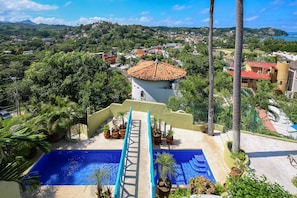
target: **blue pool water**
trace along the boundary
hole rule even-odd
[[[100,169],[103,170],[108,170],[108,176],[101,182],[105,185],[115,185],[118,171],[121,154],[121,150],[53,150],[48,154],[44,154],[42,157],[34,166],[30,171],[29,175],[34,175],[37,171],[42,185],[96,185],[96,181],[93,176],[96,170]],[[184,185],[188,184],[190,178],[203,175],[215,183],[215,179],[202,150],[154,150],[153,153],[154,157],[157,152],[167,152],[173,155],[177,163],[175,167],[176,176],[172,178],[172,183],[175,184]],[[160,177],[157,173],[155,176],[155,182]],[[156,165],[154,170],[157,170]]]
[[[213,182],[215,183],[216,182],[212,172],[202,150],[154,150],[153,153],[153,157],[155,160],[155,156],[157,152],[162,153],[164,152],[169,153],[173,156],[176,161],[175,170],[175,177],[172,178],[172,184],[176,184],[183,185],[189,184],[189,179],[195,177],[199,176],[203,176],[209,179]],[[159,175],[158,172],[155,176],[155,183],[159,179]],[[157,167],[155,164],[155,169],[157,173]]]
[[[107,177],[101,182],[105,185],[115,185],[117,175],[118,171],[121,153],[121,150],[53,150],[48,154],[44,154],[31,170],[29,174],[33,175],[35,171],[37,171],[43,186],[44,185],[97,185],[96,180],[93,176],[96,170],[100,169],[103,170],[108,170]]]

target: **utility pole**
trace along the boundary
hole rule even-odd
[[[17,110],[17,115],[20,115],[20,111],[19,98],[18,88],[17,79],[16,77],[10,77],[12,81],[13,79],[15,86],[15,91],[14,95],[15,99],[15,103]]]

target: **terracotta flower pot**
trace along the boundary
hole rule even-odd
[[[111,135],[110,136],[110,131],[105,131],[104,134],[105,139],[109,139]]]
[[[231,167],[231,172],[229,174],[232,176],[236,176],[234,177],[239,176],[240,177],[243,173],[244,172],[240,169],[236,167]]]
[[[120,138],[123,139],[124,139],[125,135],[126,129],[120,129],[120,133],[119,131],[120,135]]]
[[[168,145],[172,145],[174,140],[173,137],[166,137],[166,142]]]
[[[170,180],[168,178],[164,181],[160,178],[157,183],[157,194],[159,197],[160,198],[164,198],[164,197],[168,198],[171,190],[172,184]]]

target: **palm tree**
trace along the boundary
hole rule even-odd
[[[174,168],[174,164],[175,166],[176,162],[172,155],[169,153],[164,152],[162,153],[158,153],[156,154],[156,158],[154,163],[157,164],[158,170],[160,177],[160,178],[158,181],[158,188],[157,188],[159,196],[162,197],[164,195],[168,196],[170,192],[172,184],[171,181],[171,177],[175,175]]]
[[[233,87],[233,126],[232,124],[233,137],[232,152],[236,153],[240,151],[240,135],[241,113],[241,107],[240,109],[241,103],[241,69],[242,57],[243,35],[243,0],[236,0],[236,28],[235,49],[234,74]]]
[[[24,171],[26,171],[31,165],[32,167],[33,162],[25,160],[20,154],[21,154],[16,148],[28,143],[36,146],[44,152],[48,153],[50,150],[50,146],[48,142],[44,141],[46,136],[42,133],[33,130],[33,129],[20,124],[17,122],[12,123],[4,123],[4,127],[0,129],[0,181],[12,181],[17,182],[21,186],[23,191],[25,191],[27,187],[34,189],[40,184],[38,175],[24,175]]]
[[[41,104],[39,108],[35,114],[39,113],[37,114],[40,116],[36,116],[35,122],[39,125],[40,129],[41,127],[45,133],[50,136],[54,136],[54,140],[57,136],[58,139],[67,132],[69,131],[70,127],[74,124],[76,124],[77,120],[81,117],[82,113],[77,103],[71,101],[67,98],[54,97],[52,103],[42,104]]]
[[[208,135],[213,135],[214,133],[213,125],[214,119],[214,96],[214,75],[213,56],[213,18],[214,4],[214,0],[210,0],[210,9],[209,28],[209,41],[208,45],[209,57],[209,98],[208,117]]]

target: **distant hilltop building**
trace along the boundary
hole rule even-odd
[[[246,87],[251,88],[255,91],[257,89],[256,84],[258,80],[268,80],[273,83],[277,83],[279,85],[278,86],[277,90],[287,95],[287,91],[293,92],[297,92],[296,73],[297,72],[290,74],[289,64],[285,62],[272,63],[264,62],[246,62],[245,65],[245,71],[241,71],[241,87]],[[233,77],[234,73],[233,68],[226,69]],[[290,77],[292,76],[290,75],[296,75],[294,76]],[[288,89],[290,88],[291,90]]]
[[[173,66],[167,63],[157,61],[140,61],[136,66],[132,67],[128,70],[128,74],[132,77],[132,99],[137,100],[143,101],[158,102],[167,104],[170,96],[178,96],[179,94],[177,90],[179,80],[186,76],[186,71],[178,67]]]

